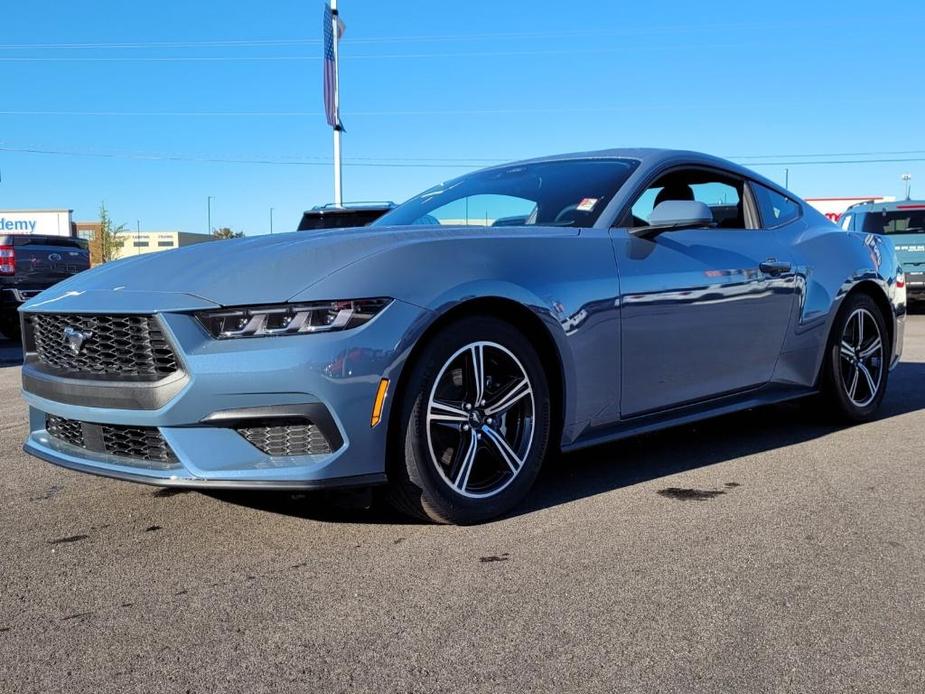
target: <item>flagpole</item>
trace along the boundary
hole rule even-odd
[[[334,180],[334,206],[343,207],[342,184],[341,140],[342,130],[341,125],[335,124],[333,132]],[[339,34],[337,0],[330,0],[330,4],[332,19],[334,66],[334,112],[339,115],[339,65],[338,60],[339,42],[338,38]]]

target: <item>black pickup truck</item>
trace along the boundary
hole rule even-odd
[[[82,239],[60,236],[0,234],[0,331],[11,339],[20,340],[20,325],[17,309],[22,303],[55,284],[90,267],[89,253],[86,242]]]

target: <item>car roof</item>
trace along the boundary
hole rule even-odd
[[[549,162],[600,159],[630,159],[640,162],[640,169],[649,169],[676,163],[680,165],[690,164],[717,167],[746,178],[754,180],[768,187],[791,196],[783,187],[750,169],[725,159],[697,151],[661,148],[614,148],[610,149],[560,154],[517,161],[490,167],[482,170],[504,169],[511,166]]]

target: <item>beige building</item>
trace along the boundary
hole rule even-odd
[[[121,248],[116,251],[116,259],[119,259],[141,254],[173,249],[194,244],[213,240],[212,236],[207,234],[176,231],[153,231],[135,232],[128,230],[119,233],[118,238],[122,243]]]
[[[121,248],[117,249],[114,260],[140,254],[172,249],[197,243],[213,240],[213,237],[207,234],[175,231],[147,231],[139,232],[126,229],[120,232],[117,237],[121,243]],[[91,254],[91,263],[95,265],[101,262],[99,245],[96,240],[96,235],[101,227],[99,221],[76,222],[77,236],[86,239],[89,243]]]

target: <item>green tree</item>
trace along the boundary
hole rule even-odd
[[[215,239],[224,239],[241,238],[245,236],[243,231],[236,232],[228,227],[219,228],[213,229],[212,234]]]
[[[108,262],[116,257],[123,244],[123,240],[118,238],[118,234],[126,229],[126,225],[122,224],[115,226],[104,203],[101,203],[99,211],[100,219],[100,227],[97,233],[96,244],[99,251],[99,262]]]

